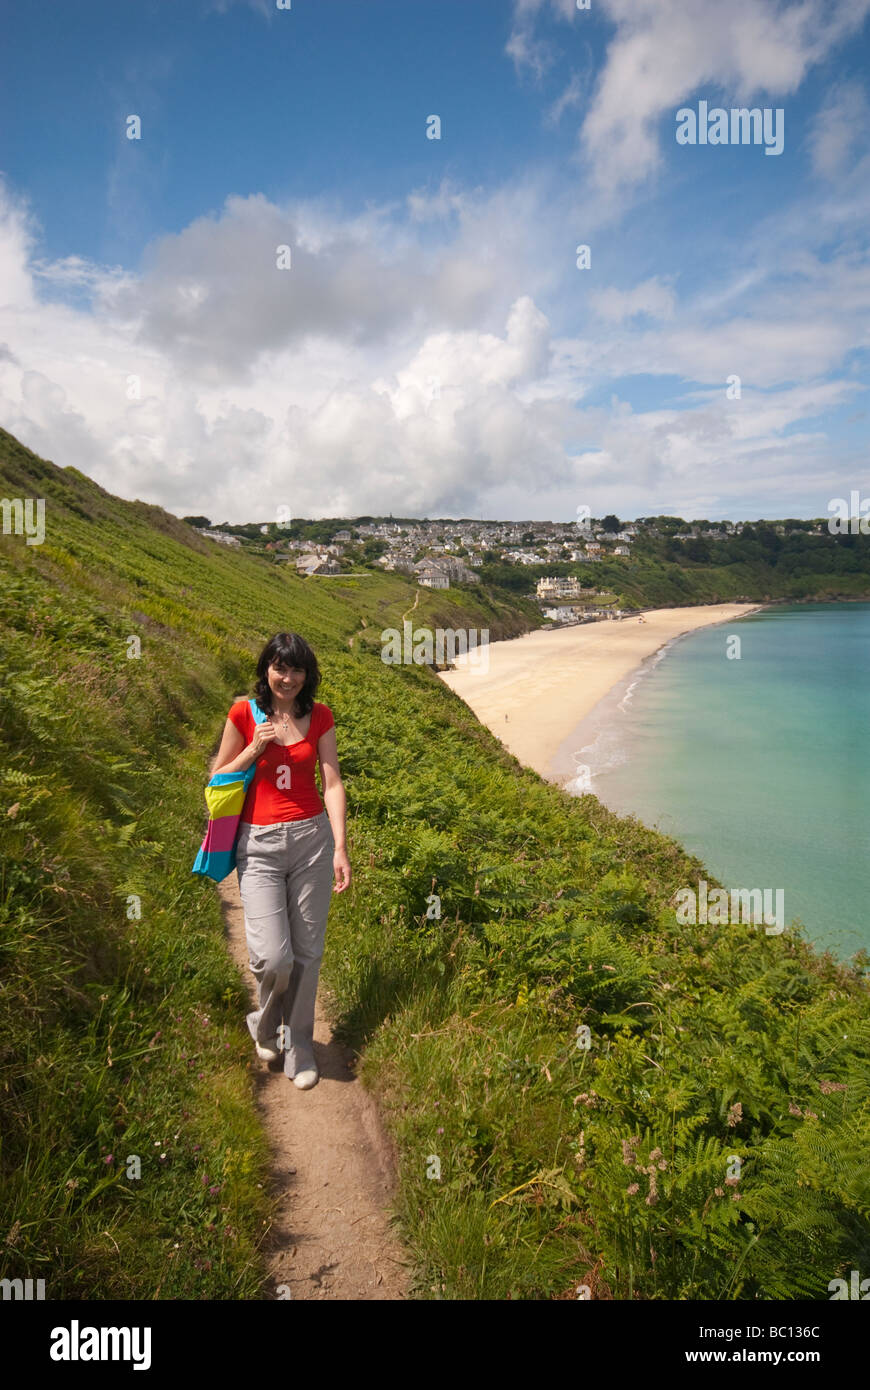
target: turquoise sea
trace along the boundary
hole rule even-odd
[[[703,629],[670,643],[601,702],[560,749],[552,766],[573,769],[570,790],[592,790],[611,810],[633,815],[682,841],[726,887],[784,889],[785,922],[799,919],[812,943],[846,957],[870,945],[870,602],[774,606],[735,622]],[[735,648],[732,638],[740,637],[739,658],[726,655]]]

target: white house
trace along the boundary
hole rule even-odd
[[[227,545],[237,547],[241,545],[239,538],[228,533],[200,528],[196,528],[202,535],[216,542]]]

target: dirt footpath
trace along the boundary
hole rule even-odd
[[[321,983],[315,1021],[315,1054],[321,1081],[310,1091],[299,1091],[284,1075],[280,1063],[268,1064],[258,1060],[251,1044],[259,1110],[272,1148],[274,1193],[278,1200],[266,1252],[268,1274],[266,1297],[279,1297],[278,1285],[288,1286],[292,1300],[388,1300],[408,1298],[412,1262],[391,1226],[389,1208],[395,1184],[394,1158],[372,1099],[352,1072],[353,1051],[335,1042],[321,1005],[324,987]],[[249,970],[243,915],[235,874],[219,885],[231,950],[254,999],[254,982]]]

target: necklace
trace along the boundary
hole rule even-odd
[[[281,715],[283,730],[286,735],[289,725],[289,717],[285,712]]]

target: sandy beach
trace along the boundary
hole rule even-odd
[[[519,638],[490,643],[488,650],[488,669],[473,668],[463,657],[456,657],[457,670],[441,673],[441,677],[522,764],[555,781],[550,765],[559,746],[609,692],[657,650],[680,635],[708,625],[731,622],[765,606],[748,602],[649,610],[641,624],[636,616],[526,634]]]

